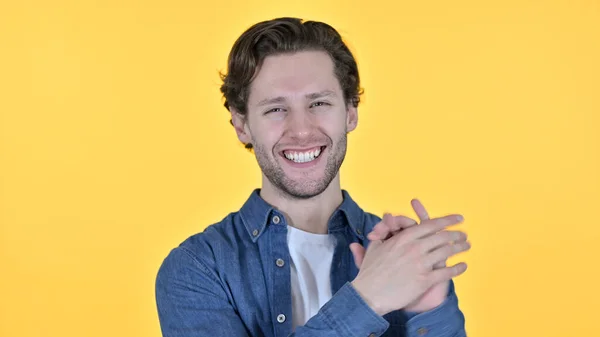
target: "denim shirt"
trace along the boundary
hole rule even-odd
[[[424,313],[409,313],[398,309],[381,317],[373,311],[350,284],[358,272],[348,244],[356,241],[368,247],[366,236],[381,219],[377,216],[363,211],[350,197],[347,191],[343,190],[343,202],[332,215],[328,224],[328,230],[336,242],[331,270],[332,298],[304,325],[292,330],[292,307],[290,259],[287,241],[287,224],[283,214],[263,200],[256,188],[238,212],[231,213],[220,222],[207,227],[203,232],[190,237],[169,253],[159,269],[156,281],[156,299],[161,329],[164,337],[220,336],[311,337],[355,336],[359,337],[392,336],[401,337],[465,337],[464,316],[460,310],[452,281],[448,296],[440,306]]]

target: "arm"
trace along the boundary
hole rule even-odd
[[[451,279],[437,284],[430,288],[418,299],[407,306],[400,312],[396,311],[392,313],[390,317],[386,316],[390,322],[394,322],[405,327],[401,336],[414,337],[420,336],[443,337],[465,337],[465,317],[459,308],[453,280]],[[399,235],[402,230],[415,226],[417,222],[407,217],[401,216],[393,216],[386,214],[381,220],[369,233],[367,237],[367,243],[373,240],[386,240],[392,236]],[[356,265],[360,269],[365,256],[365,250],[360,243],[354,243],[350,245]],[[429,217],[424,207],[418,200],[414,199],[411,204],[422,222],[429,221]],[[438,269],[446,267],[446,260],[441,260],[432,267]],[[398,335],[398,331],[389,335],[393,336]],[[396,317],[399,313],[401,318]],[[431,221],[440,221],[434,219]]]
[[[156,284],[156,299],[161,329],[164,337],[224,336],[231,337],[248,337],[250,333],[230,302],[216,277],[197,259],[184,249],[176,248],[164,261],[158,273]],[[372,334],[379,337],[388,329],[389,323],[371,309],[350,284],[346,283],[318,313],[303,326],[299,326],[289,337],[307,337],[368,336]],[[265,327],[264,330],[270,331],[272,327]]]
[[[450,281],[449,293],[447,297],[441,305],[429,311],[421,313],[407,312],[408,320],[406,324],[406,329],[407,337],[419,337],[426,333],[424,336],[439,337],[466,337],[465,324],[465,318],[458,305],[458,299],[455,290],[453,281]]]
[[[405,328],[401,330],[391,329],[385,333],[389,326],[388,322],[371,309],[349,282],[333,296],[331,300],[322,307],[318,314],[309,320],[305,326],[297,328],[296,334],[291,334],[290,337],[319,336],[367,336],[402,337],[420,337],[424,336],[435,337],[466,337],[464,316],[458,306],[458,299],[455,292],[453,281],[450,281],[448,296],[441,305],[429,311],[421,313],[411,312],[404,312],[403,316],[408,320],[404,322]]]
[[[224,292],[218,283],[217,279],[208,271],[205,266],[196,259],[185,248],[176,248],[165,259],[159,270],[156,281],[156,300],[160,324],[163,337],[224,336],[249,336],[247,330],[232,306],[230,305]]]

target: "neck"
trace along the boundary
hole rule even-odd
[[[263,182],[260,195],[265,201],[273,206],[285,215],[287,223],[292,226],[307,232],[319,234],[326,234],[328,231],[328,221],[333,213],[343,201],[343,196],[341,191],[339,173],[334,178],[325,191],[318,195],[307,199],[302,199],[293,197],[272,185],[268,179],[263,176]]]

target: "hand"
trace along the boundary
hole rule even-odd
[[[435,285],[430,288],[421,296],[404,308],[407,311],[420,313],[431,310],[442,304],[447,297],[449,286],[449,280]],[[417,222],[407,217],[401,216],[392,216],[389,214],[385,214],[381,222],[377,224],[367,237],[370,241],[377,240],[385,240],[394,235],[400,232],[401,229],[410,227],[416,225]],[[365,248],[358,243],[353,243],[349,246],[353,254],[356,265],[360,269],[365,253]],[[419,200],[413,199],[411,202],[413,209],[421,221],[428,220],[429,216],[425,208]],[[444,268],[447,265],[445,260],[434,265],[434,269]]]
[[[421,296],[404,308],[404,310],[417,313],[429,311],[441,305],[447,297],[449,289],[450,283],[449,281],[444,281],[433,286],[429,289]],[[420,201],[414,198],[411,202],[413,209],[421,222],[429,219],[428,213]],[[434,265],[432,269],[438,269],[446,267],[446,260],[443,260]]]
[[[357,262],[361,269],[352,284],[365,300],[378,314],[383,315],[388,312],[399,309],[406,309],[419,303],[424,294],[438,284],[449,281],[453,277],[462,274],[466,269],[466,264],[460,263],[451,267],[443,266],[439,269],[433,269],[434,265],[439,266],[449,257],[470,248],[464,232],[443,230],[447,227],[462,222],[462,217],[455,215],[434,219],[427,219],[418,226],[408,224],[405,218],[392,217],[385,215],[383,224],[390,229],[386,236],[395,233],[385,241],[373,240],[369,249],[363,257],[358,256]],[[360,252],[355,243],[351,248],[355,252]],[[380,236],[386,231],[378,232]]]
[[[410,218],[403,216],[393,216],[387,212],[382,219],[367,236],[368,241],[385,240],[397,234],[403,229],[416,225],[416,221]],[[353,254],[356,266],[360,269],[366,250],[361,244],[357,243],[350,244],[350,249]]]

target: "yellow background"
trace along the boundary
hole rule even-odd
[[[467,273],[456,280],[461,306],[466,315],[468,335],[478,337],[535,336],[600,336],[599,315],[600,197],[600,1],[577,1],[265,1],[3,1],[0,8],[0,336],[160,336],[154,300],[154,280],[159,264],[173,246],[239,207],[260,181],[256,161],[237,141],[220,97],[218,71],[223,69],[230,46],[244,29],[258,21],[279,16],[294,16],[325,21],[339,29],[356,53],[366,92],[357,130],[350,136],[348,157],[342,170],[342,184],[365,209],[380,214],[385,211],[412,215],[409,200],[418,196],[433,215],[462,211],[474,249],[461,257],[470,265]]]

